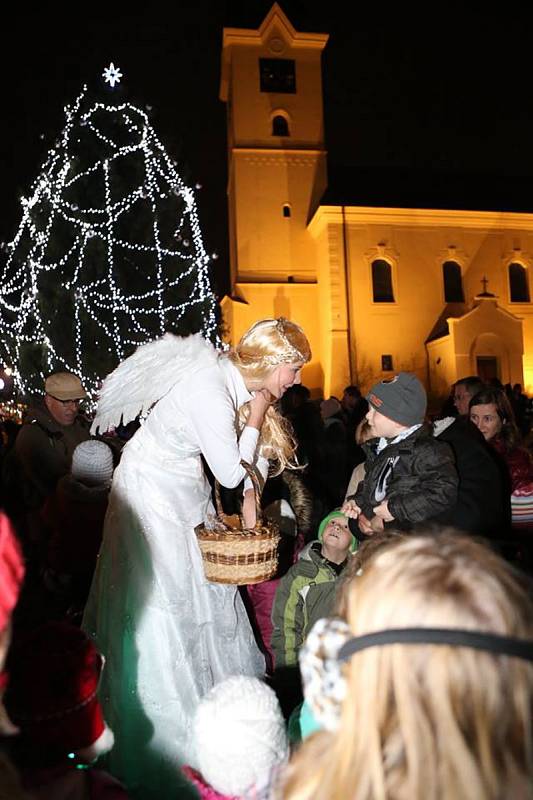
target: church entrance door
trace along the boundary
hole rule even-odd
[[[500,373],[498,361],[498,358],[494,356],[476,356],[477,374],[484,382],[488,382],[494,378],[500,378]]]

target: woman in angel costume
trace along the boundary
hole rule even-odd
[[[82,624],[106,659],[100,692],[106,720],[115,734],[115,746],[109,757],[109,768],[141,797],[175,798],[180,763],[195,764],[195,754],[190,752],[190,722],[200,698],[217,682],[233,674],[263,675],[264,664],[236,587],[207,582],[194,529],[213,514],[210,487],[202,467],[202,454],[219,484],[232,488],[246,476],[240,460],[253,464],[266,479],[269,459],[274,461],[278,470],[292,464],[295,443],[272,402],[300,379],[300,369],[312,356],[304,332],[295,324],[282,318],[259,321],[248,331],[234,349],[221,355],[198,334],[184,338],[169,335],[141,347],[104,380],[93,428],[102,431],[152,409],[141,428],[126,445],[114,476],[100,556]],[[255,523],[254,491],[245,484],[242,515],[250,527]]]

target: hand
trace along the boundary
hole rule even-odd
[[[360,532],[368,536],[375,533],[371,523],[365,515],[361,513],[358,519],[358,525]]]
[[[341,509],[341,511],[345,516],[350,518],[357,519],[361,513],[361,509],[358,507],[353,499],[348,499],[350,500],[346,500]]]
[[[252,398],[249,402],[250,410],[250,414],[247,425],[256,428],[260,430],[262,425],[265,413],[272,400],[270,393],[265,389],[261,389],[253,394]]]
[[[385,500],[377,506],[373,508],[374,514],[385,522],[390,522],[394,520],[394,516],[390,512],[388,506],[388,502],[389,501]]]
[[[370,520],[370,524],[373,533],[380,533],[384,531],[384,523],[382,518],[375,516]]]
[[[242,508],[242,514],[245,527],[249,529],[254,529],[256,522],[256,513],[255,494],[253,489],[248,489],[244,492]]]

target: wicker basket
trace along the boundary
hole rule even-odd
[[[278,547],[280,536],[277,525],[271,523],[263,524],[260,503],[260,491],[256,474],[244,460],[242,464],[252,481],[255,496],[256,510],[256,525],[254,529],[244,529],[242,519],[236,515],[228,516],[223,513],[221,500],[219,483],[215,483],[215,496],[217,517],[215,529],[208,529],[203,525],[197,526],[196,533],[202,555],[206,578],[212,582],[239,585],[260,583],[273,577],[277,571],[278,561]]]

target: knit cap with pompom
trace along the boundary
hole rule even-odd
[[[236,675],[215,685],[199,704],[193,723],[193,734],[199,768],[204,779],[218,792],[228,795],[241,796],[254,785],[262,786],[267,782],[272,769],[287,759],[288,749],[285,724],[276,695],[267,685],[257,678]]]
[[[71,474],[74,479],[88,486],[110,486],[113,474],[113,454],[109,446],[101,441],[90,439],[81,443],[75,448],[72,458]]]

